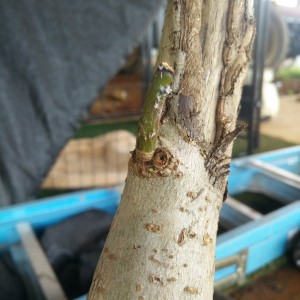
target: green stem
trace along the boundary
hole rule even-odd
[[[146,95],[141,117],[139,123],[137,135],[136,152],[136,157],[138,160],[147,161],[151,160],[155,150],[157,147],[157,138],[160,125],[160,122],[164,107],[165,107],[165,102],[168,96],[171,92],[170,86],[172,82],[174,75],[174,71],[166,63],[162,63],[156,70],[154,74]]]

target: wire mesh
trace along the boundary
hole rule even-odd
[[[69,141],[60,154],[43,184],[42,188],[49,189],[76,189],[100,187],[111,187],[123,183],[126,177],[127,173],[128,162],[130,157],[130,152],[135,148],[135,136],[130,132],[123,130],[119,130],[110,132],[106,134],[92,138],[85,138]]]

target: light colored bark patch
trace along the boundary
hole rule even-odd
[[[151,275],[148,277],[149,281],[150,282],[155,284],[164,285],[164,284],[163,280],[159,277],[154,275]]]
[[[189,286],[186,286],[184,289],[185,292],[189,294],[195,295],[199,293],[198,288],[193,287]]]
[[[171,265],[167,262],[165,262],[161,261],[154,256],[156,255],[152,255],[147,258],[155,263],[157,263],[157,264],[166,268],[167,268]]]
[[[177,243],[179,246],[183,246],[183,245],[186,241],[187,231],[188,230],[184,228],[179,234],[177,241]]]
[[[207,232],[203,237],[203,245],[207,246],[207,245],[211,244],[213,240]]]
[[[158,224],[149,223],[145,224],[145,226],[146,230],[150,232],[157,233],[161,231],[161,225]]]
[[[136,291],[139,292],[143,290],[143,286],[139,283],[137,283],[136,286]]]
[[[167,282],[171,283],[176,281],[177,279],[174,277],[170,277],[172,278],[167,278]]]

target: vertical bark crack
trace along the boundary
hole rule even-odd
[[[237,95],[235,102],[233,97],[238,91],[240,95],[241,86],[240,81],[243,80],[247,68],[251,59],[251,51],[253,42],[255,35],[255,24],[253,15],[249,15],[249,9],[246,1],[230,1],[227,20],[226,34],[227,36],[225,42],[222,57],[223,55],[223,63],[224,67],[221,74],[219,97],[216,112],[216,124],[215,145],[220,144],[222,140],[230,131],[235,124],[237,107],[239,98]],[[245,24],[242,29],[241,28],[241,24]],[[239,14],[240,18],[236,18]],[[238,13],[243,10],[243,13]],[[236,90],[238,86],[239,91]]]

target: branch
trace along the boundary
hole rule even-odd
[[[174,71],[167,63],[163,63],[159,65],[154,74],[146,95],[145,102],[143,108],[141,117],[139,123],[137,135],[137,140],[135,154],[137,160],[142,161],[150,161],[157,147],[157,138],[159,129],[161,124],[160,122],[168,95],[170,95],[172,91],[170,87],[174,76]]]

